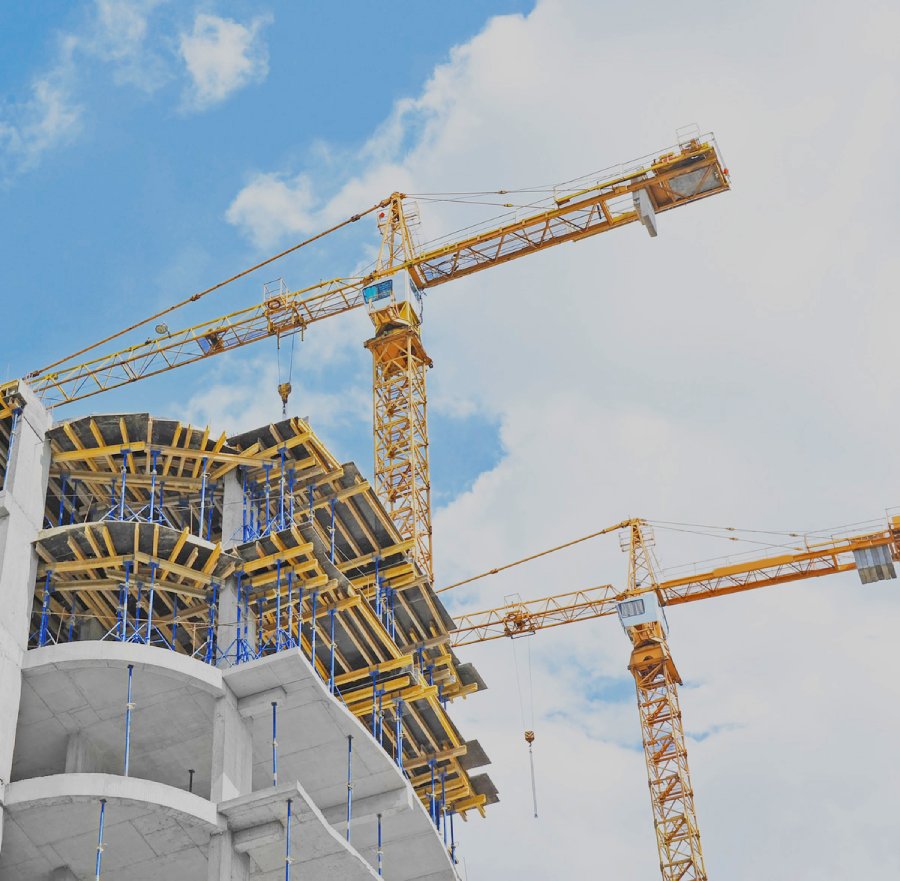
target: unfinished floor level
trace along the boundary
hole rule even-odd
[[[447,632],[454,625],[405,542],[355,465],[338,463],[302,419],[290,419],[233,437],[142,414],[94,416],[55,425],[25,384],[0,400],[0,695],[0,881],[51,879],[256,879],[323,878],[454,879],[459,822],[485,810],[498,796],[487,774],[474,772],[489,762],[476,741],[466,741],[448,714],[449,703],[485,688],[476,671],[449,650]]]

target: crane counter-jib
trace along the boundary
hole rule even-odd
[[[367,275],[339,277],[272,297],[243,309],[176,331],[164,331],[133,345],[75,364],[59,361],[53,369],[31,373],[26,378],[48,405],[69,403],[269,338],[297,331],[326,318],[357,309],[367,303],[361,291],[365,285],[407,269],[417,288],[425,289],[570,241],[577,241],[639,220],[655,235],[657,213],[730,189],[728,174],[712,141],[694,140],[637,165],[626,174],[563,190],[544,206],[501,225],[475,231],[455,240],[413,253],[411,248],[390,251],[390,257]],[[403,223],[403,194],[393,194],[393,207]]]

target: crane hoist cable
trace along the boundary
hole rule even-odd
[[[527,658],[528,717],[526,720],[526,704],[523,694],[523,688],[516,647],[516,640],[511,640],[512,646],[520,712],[525,741],[528,747],[534,818],[538,818],[535,771],[533,752],[533,744],[535,739],[534,726],[534,696],[531,651],[531,645],[528,641]]]
[[[290,333],[291,343],[286,376],[282,373],[281,348],[281,334],[276,337],[277,364],[278,372],[278,383],[277,390],[282,402],[282,416],[287,417],[287,406],[289,397],[292,391],[292,372],[296,337],[296,333]]]
[[[383,200],[377,204],[338,223],[226,279],[188,297],[104,338],[28,374],[26,378],[45,373],[53,368],[93,350],[105,344],[206,296],[288,255],[325,237],[375,211],[386,206],[390,200]]]

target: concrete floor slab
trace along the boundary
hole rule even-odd
[[[404,854],[387,877],[403,881],[434,876],[432,881],[452,881],[456,875],[442,840],[403,772],[354,715],[333,696],[299,650],[289,650],[225,670],[222,677],[252,721],[254,789],[262,789],[271,784],[272,770],[271,744],[272,734],[271,703],[253,699],[264,691],[284,695],[278,706],[278,779],[298,780],[316,806],[340,834],[346,831],[347,736],[353,735],[353,806],[350,841],[374,867],[376,863],[376,815],[381,812],[385,866],[392,854]]]
[[[0,881],[43,881],[57,868],[66,866],[79,878],[92,877],[95,863],[101,799],[106,799],[103,869],[103,881],[148,881],[162,877],[176,881],[191,881],[205,877],[209,836],[225,828],[213,804],[197,796],[156,782],[103,774],[63,774],[11,783],[6,787],[4,848],[0,856]]]
[[[18,780],[61,773],[66,769],[67,750],[72,736],[83,736],[89,744],[89,767],[72,769],[121,774],[124,768],[125,709],[129,663],[133,666],[131,775],[186,789],[189,784],[189,769],[194,769],[194,792],[207,796],[210,791],[210,759],[215,699],[226,694],[220,671],[199,661],[161,648],[126,643],[78,642],[45,647],[26,652],[17,736],[11,779]]]
[[[275,787],[220,804],[219,809],[235,836],[236,845],[249,854],[252,862],[251,877],[263,881],[282,879],[284,875],[286,851],[285,831],[288,799],[292,802],[291,844],[292,860],[299,878],[339,878],[343,881],[366,881],[378,877],[376,872],[338,832],[328,824],[324,817],[300,785],[294,783]],[[273,827],[282,833],[276,837],[268,833]],[[262,830],[262,834],[254,835],[254,830]],[[247,846],[236,844],[245,841]]]

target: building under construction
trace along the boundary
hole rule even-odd
[[[459,732],[448,714],[449,703],[486,687],[471,664],[461,663],[448,644],[453,623],[405,539],[354,464],[340,464],[303,420],[292,418],[231,437],[141,413],[93,416],[56,424],[25,382],[6,388],[0,407],[0,790],[1,801],[0,880],[27,881],[102,878],[109,881],[228,879],[323,878],[453,879],[458,823],[498,800],[480,746]]]

